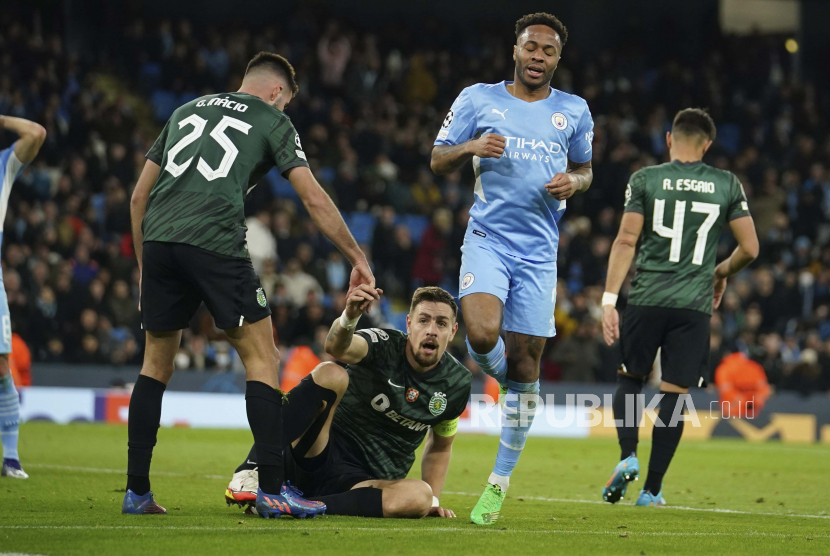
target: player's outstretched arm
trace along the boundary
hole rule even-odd
[[[455,513],[451,510],[440,506],[439,499],[444,485],[450,462],[452,446],[455,436],[454,432],[451,436],[438,435],[434,429],[429,432],[425,444],[422,459],[422,480],[431,486],[434,498],[433,506],[428,515],[439,517],[455,517]]]
[[[432,150],[430,166],[435,175],[443,175],[451,173],[459,169],[475,156],[482,158],[498,158],[503,155],[507,140],[503,136],[492,133],[457,145],[436,145]]]
[[[37,155],[46,138],[47,133],[44,127],[34,122],[25,119],[8,116],[0,116],[0,129],[7,129],[21,137],[14,143],[14,153],[18,160],[25,164],[31,162]]]
[[[367,356],[369,349],[368,342],[361,336],[354,334],[357,323],[360,318],[364,305],[378,299],[383,292],[381,290],[365,284],[360,284],[349,292],[346,307],[342,315],[334,321],[326,338],[325,347],[326,352],[343,363],[352,364],[359,363]]]
[[[132,195],[130,204],[131,224],[134,248],[140,272],[142,268],[143,239],[142,222],[144,217],[149,196],[160,174],[160,166],[154,162],[148,159],[137,182]]]
[[[603,336],[608,346],[612,345],[619,336],[619,315],[616,309],[616,301],[625,278],[628,273],[636,251],[636,245],[642,231],[645,216],[636,212],[625,212],[622,218],[619,231],[610,252],[605,291],[602,300],[602,320]]]
[[[592,182],[593,177],[592,164],[590,160],[580,163],[568,160],[567,171],[563,173],[557,173],[545,187],[548,193],[552,196],[561,201],[569,198],[577,193],[582,193],[588,190]]]
[[[307,167],[300,166],[288,170],[287,177],[292,186],[298,194],[317,228],[340,250],[353,266],[350,282],[350,291],[360,284],[364,284],[375,287],[375,280],[365,255],[350,232],[339,211],[329,196],[322,188]],[[370,300],[361,308],[367,310],[372,305]]]
[[[726,288],[727,278],[737,273],[756,259],[759,253],[759,243],[752,216],[744,216],[730,221],[730,228],[737,241],[738,245],[731,255],[715,267],[715,287],[713,305],[715,309],[719,306]]]

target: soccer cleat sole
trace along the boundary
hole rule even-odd
[[[269,510],[265,512],[261,512],[252,505],[245,513],[254,514],[266,519],[280,518],[284,515],[287,515],[295,519],[311,519],[326,513],[325,510],[292,513],[289,511],[283,511],[275,509]]]
[[[493,525],[499,518],[499,512],[487,512],[480,515],[480,521],[477,521],[471,518],[471,522],[477,525]]]
[[[256,495],[252,493],[240,492],[234,492],[227,488],[225,495],[225,499],[227,506],[235,505],[241,508],[250,507],[256,504]]]
[[[25,471],[11,468],[7,467],[3,467],[0,472],[0,476],[11,478],[13,479],[24,480],[29,478],[29,475]]]
[[[626,470],[622,472],[622,476],[625,481],[621,486],[608,486],[613,482],[616,477],[616,474],[611,477],[603,491],[602,497],[605,501],[613,504],[623,499],[630,482],[639,480],[639,472],[635,469],[633,470]]]

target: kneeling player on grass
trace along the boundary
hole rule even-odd
[[[458,419],[466,407],[471,391],[471,373],[445,349],[457,330],[457,305],[449,293],[435,286],[416,290],[407,319],[407,334],[396,330],[371,329],[354,332],[362,304],[375,299],[375,289],[362,284],[350,294],[344,314],[331,325],[325,351],[348,365],[345,369],[334,363],[322,363],[288,394],[283,410],[283,436],[291,445],[285,456],[286,478],[310,499],[325,502],[328,514],[373,517],[421,518],[427,515],[455,517],[453,511],[439,507],[438,499],[445,480]],[[237,469],[225,495],[227,502],[241,505],[254,503],[258,482],[257,455],[254,449]],[[405,479],[415,459],[415,451],[427,436],[419,479]]]
[[[715,138],[716,128],[710,116],[701,109],[685,109],[677,114],[667,138],[671,162],[640,170],[632,175],[626,192],[625,209],[618,235],[611,250],[605,294],[603,298],[603,335],[608,346],[620,337],[623,363],[618,373],[618,388],[612,403],[621,450],[621,459],[603,491],[603,499],[614,504],[623,497],[630,482],[637,478],[640,469],[636,454],[642,409],[636,401],[660,348],[662,374],[660,412],[655,424],[647,479],[636,506],[663,506],[662,481],[682,435],[682,398],[690,386],[701,385],[709,378],[702,375],[708,360],[711,311],[718,306],[725,290],[727,278],[747,266],[758,254],[758,240],[742,187],[735,174],[708,166],[701,160]],[[621,334],[616,306],[617,297],[634,256],[636,243],[645,228],[637,263],[637,271],[624,315]],[[715,267],[717,246],[721,229],[727,221],[739,245],[731,256]]]

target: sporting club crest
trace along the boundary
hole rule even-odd
[[[551,117],[551,121],[554,127],[559,130],[563,130],[567,127],[568,123],[566,116],[560,112],[555,112]]]
[[[419,391],[413,388],[409,388],[406,393],[406,399],[409,403],[414,402],[418,399],[419,395]]]
[[[433,416],[438,416],[444,412],[448,404],[446,396],[443,392],[435,392],[431,398],[429,404],[429,410]]]
[[[265,307],[267,302],[266,299],[263,288],[261,287],[256,290],[256,299],[258,303],[261,307]]]

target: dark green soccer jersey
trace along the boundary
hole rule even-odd
[[[235,92],[204,96],[179,107],[170,118],[146,157],[161,166],[159,178],[151,192],[143,222],[144,241],[185,243],[224,255],[247,258],[246,229],[243,207],[245,196],[275,164],[281,173],[298,166],[308,166],[298,135],[288,117],[259,98],[246,93]]]
[[[691,309],[711,314],[717,246],[722,227],[726,222],[749,215],[747,202],[742,186],[734,174],[700,163],[673,162],[641,169],[631,176],[626,192],[625,211],[644,214],[644,225],[637,263],[637,272],[632,284],[629,303],[636,305]]]
[[[367,468],[376,478],[393,480],[406,477],[415,459],[415,451],[422,442],[430,428],[459,417],[466,408],[471,392],[472,374],[456,359],[446,352],[435,369],[422,373],[416,372],[408,363],[405,353],[407,334],[391,329],[368,329],[357,331],[369,344],[368,354],[361,362],[347,367],[350,379],[348,388],[335,413],[332,424],[333,429],[352,446]]]

